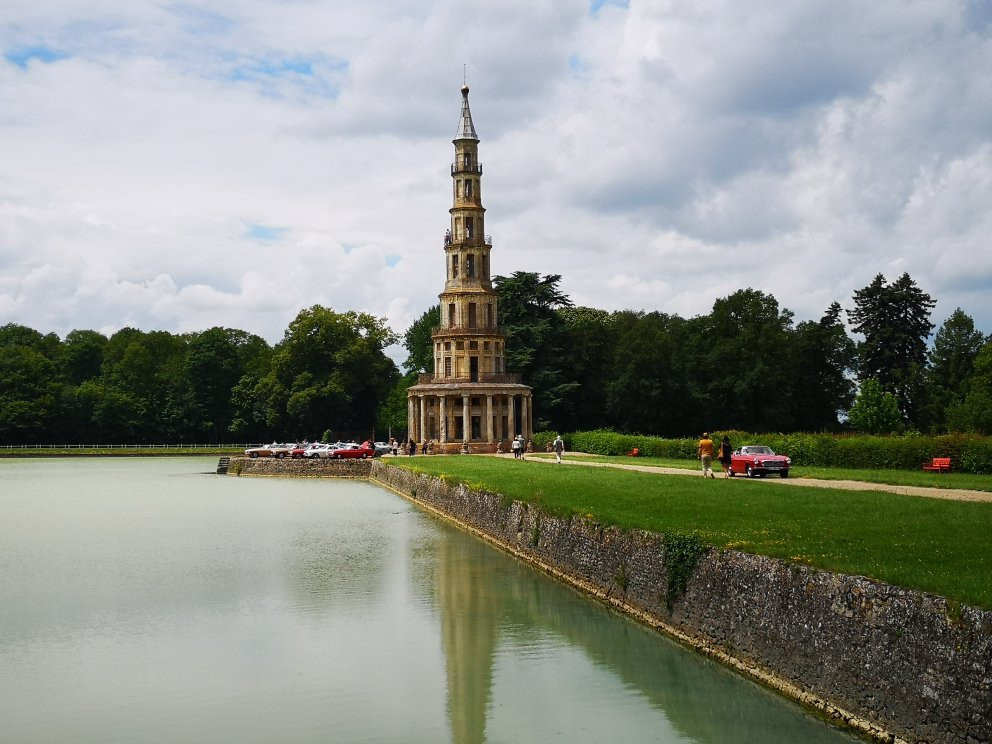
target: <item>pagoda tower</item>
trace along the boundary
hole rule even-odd
[[[462,86],[462,107],[454,143],[455,152],[451,170],[453,197],[449,227],[444,234],[445,284],[440,296],[441,325],[433,329],[434,373],[422,373],[417,384],[408,389],[408,435],[418,443],[430,439],[436,452],[493,452],[500,441],[507,452],[510,439],[521,433],[526,441],[532,437],[532,389],[521,383],[519,374],[505,372],[505,339],[498,326],[497,297],[490,278],[492,240],[485,232],[485,211],[481,197],[482,166],[478,159],[479,138],[473,123],[468,100],[469,87]]]

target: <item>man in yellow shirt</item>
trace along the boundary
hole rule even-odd
[[[702,465],[703,474],[704,478],[708,476],[711,478],[716,478],[711,468],[714,448],[714,442],[709,438],[709,434],[704,431],[703,438],[699,441],[698,452]]]

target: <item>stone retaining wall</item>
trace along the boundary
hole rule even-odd
[[[347,459],[339,460],[328,459],[250,458],[242,456],[231,458],[227,475],[237,476],[324,477],[369,478],[372,460]]]
[[[933,595],[729,550],[710,551],[699,560],[682,597],[668,610],[664,601],[669,578],[662,535],[605,527],[582,518],[562,519],[544,514],[522,502],[508,502],[495,493],[475,492],[377,461],[370,465],[372,479],[479,533],[505,549],[798,700],[886,741],[988,743],[992,740],[992,613],[961,605]]]

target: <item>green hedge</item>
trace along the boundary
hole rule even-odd
[[[738,431],[711,433],[716,443],[726,434],[735,447],[747,444],[765,444],[777,452],[788,455],[796,465],[876,469],[919,469],[923,463],[934,457],[951,457],[954,471],[982,474],[992,473],[992,437],[962,434],[934,436],[913,435],[891,436],[812,434],[756,434]],[[678,459],[694,459],[697,454],[698,439],[666,439],[646,435],[623,434],[608,430],[596,430],[562,435],[568,450],[604,455],[623,455],[637,447],[642,455]],[[540,451],[556,436],[556,432],[542,432],[534,436],[535,450]]]

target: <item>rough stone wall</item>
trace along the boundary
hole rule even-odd
[[[327,477],[368,478],[371,469],[372,461],[355,459],[337,460],[327,459],[251,458],[243,457],[232,457],[227,474],[235,476]]]
[[[476,492],[378,462],[371,466],[371,478],[476,531],[501,546],[783,692],[886,741],[987,743],[992,741],[992,614],[929,594],[729,550],[711,551],[700,559],[684,593],[669,612],[664,601],[668,579],[663,535],[605,527],[581,518],[559,519],[520,502],[509,502],[494,493]]]

